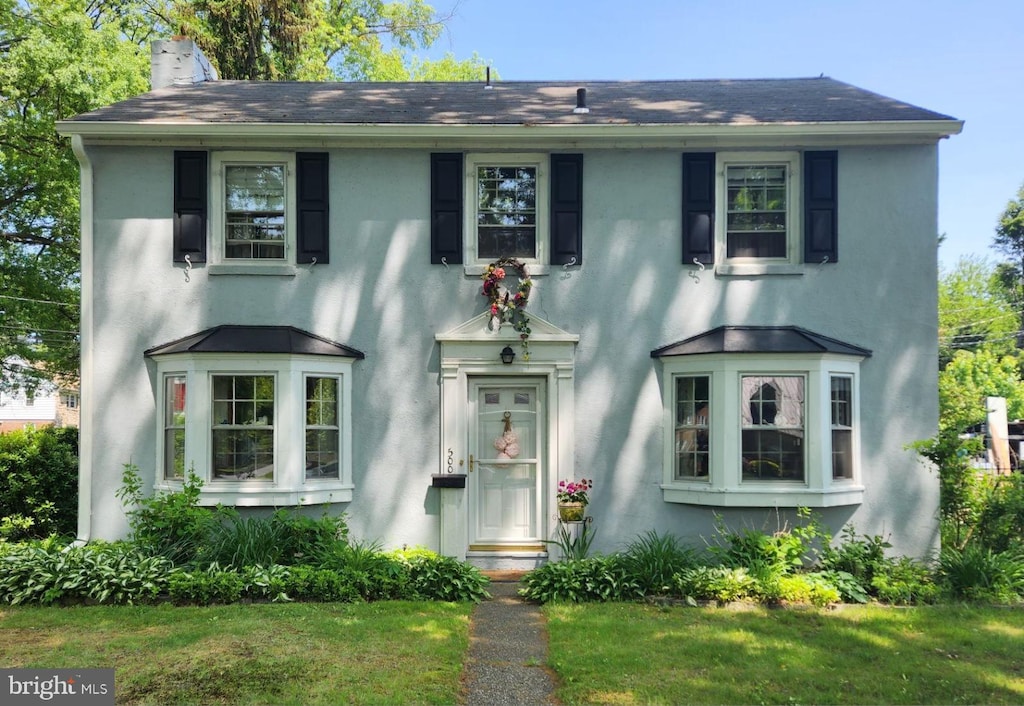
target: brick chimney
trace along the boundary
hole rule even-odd
[[[173,86],[191,85],[206,81],[216,81],[218,77],[215,70],[192,39],[176,36],[171,39],[153,41],[151,48],[151,86],[153,90]]]

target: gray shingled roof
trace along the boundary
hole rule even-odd
[[[164,344],[148,349],[143,355],[148,356],[177,353],[251,353],[274,354],[301,354],[346,357],[361,359],[365,357],[362,352],[344,345],[290,326],[256,326],[222,325]]]
[[[815,333],[797,326],[721,326],[706,332],[652,351],[651,358],[674,356],[728,353],[803,353],[813,354],[832,353],[868,357],[872,354],[870,350]]]
[[[69,123],[104,122],[216,124],[220,123],[438,125],[727,125],[788,123],[954,121],[951,117],[888,98],[830,78],[801,79],[655,81],[497,82],[488,90],[479,82],[443,83],[421,82],[390,83],[217,81],[156,90],[73,118]],[[589,114],[574,115],[577,88],[586,88]]]

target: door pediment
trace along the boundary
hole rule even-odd
[[[509,322],[498,328],[492,328],[489,313],[483,312],[447,332],[435,334],[435,339],[440,343],[442,368],[474,364],[496,364],[501,371],[499,353],[506,346],[510,346],[516,353],[515,365],[519,368],[547,364],[563,368],[572,366],[578,335],[569,333],[535,315],[529,315],[529,362],[521,355],[520,336]]]
[[[487,312],[483,312],[450,330],[436,335],[434,339],[442,343],[475,341],[490,343],[519,341],[519,335],[509,322],[498,328],[492,328],[490,324],[491,317]],[[551,323],[533,314],[529,314],[529,326],[531,330],[529,339],[531,346],[536,342],[552,342],[577,343],[580,336],[565,331]]]

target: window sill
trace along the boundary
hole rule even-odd
[[[743,264],[724,264],[715,266],[715,275],[724,277],[763,276],[802,276],[805,271],[805,267],[801,265],[776,263],[745,263]]]
[[[524,263],[531,278],[539,276],[547,276],[555,266],[544,264],[528,262]],[[485,264],[468,264],[463,266],[465,275],[482,276],[488,266]]]
[[[206,270],[210,276],[228,275],[248,275],[294,277],[299,269],[293,264],[274,264],[224,263],[207,266]]]
[[[804,488],[783,489],[778,486],[760,489],[736,488],[717,488],[690,486],[680,484],[662,485],[664,502],[721,507],[802,507],[825,508],[859,504],[863,502],[864,488],[860,486],[846,486],[824,490],[816,490]]]
[[[203,486],[197,503],[202,506],[214,506],[220,504],[232,507],[275,507],[298,506],[352,502],[354,487],[336,483],[321,483],[314,487],[308,486],[297,489],[282,488],[270,486],[258,487],[248,487],[226,486],[210,483]],[[172,483],[164,483],[156,486],[156,491],[179,492],[183,489],[180,484]]]

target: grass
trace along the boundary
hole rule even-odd
[[[468,647],[468,619],[472,604],[387,602],[366,604],[258,604],[205,607],[176,607],[169,605],[137,607],[7,608],[0,611],[0,653],[3,667],[114,668],[118,704],[392,704],[396,703],[449,704],[456,702],[463,659]]]
[[[550,639],[549,662],[562,680],[558,695],[565,704],[807,704],[1024,704],[1024,609],[936,606],[915,608],[847,607],[837,610],[701,609],[624,604],[546,605]]]
[[[907,608],[849,605],[833,611],[810,609],[776,610],[757,607],[741,610],[593,603],[581,605],[553,604],[544,607],[550,639],[549,662],[561,679],[558,697],[566,704],[809,704],[1024,704],[1024,609],[950,606]],[[208,607],[143,606],[49,608],[21,607],[0,609],[0,667],[114,667],[118,704],[452,704],[458,701],[460,676],[468,646],[468,621],[472,604],[388,602],[364,604],[244,604]]]

